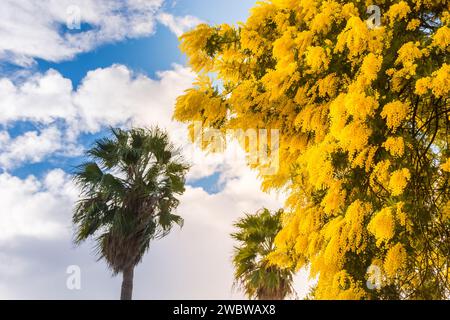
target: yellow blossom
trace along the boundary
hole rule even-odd
[[[377,246],[380,246],[383,242],[387,242],[394,237],[395,229],[395,223],[391,208],[385,208],[375,214],[375,215],[370,222],[368,226],[368,230],[374,235],[377,240]]]
[[[390,170],[391,162],[388,160],[383,160],[376,164],[370,176],[370,181],[372,188],[376,190],[380,190],[380,187],[387,188],[389,183],[390,175],[389,168]]]
[[[416,81],[415,92],[418,95],[422,95],[426,94],[431,85],[431,80],[429,77],[426,77],[419,79]]]
[[[307,64],[310,68],[310,72],[319,72],[327,69],[330,62],[330,60],[324,48],[317,46],[311,46],[307,48],[305,55],[305,60]]]
[[[334,1],[324,1],[318,14],[315,15],[310,24],[310,29],[315,33],[326,33],[330,30],[332,26],[332,22],[338,18],[339,16],[341,5]]]
[[[377,75],[381,67],[383,60],[382,56],[377,56],[373,53],[369,53],[364,59],[360,69],[362,74],[358,77],[357,81],[362,82],[362,86],[364,87],[370,85],[377,77]]]
[[[337,43],[335,49],[336,52],[340,52],[344,51],[344,48],[347,47],[349,52],[348,56],[351,58],[359,55],[367,49],[369,44],[370,34],[369,30],[365,22],[358,17],[352,16],[348,21],[346,27],[342,33],[340,33],[337,39]]]
[[[181,38],[183,51],[187,53],[192,69],[215,80],[196,85],[177,100],[175,118],[184,122],[198,121],[223,131],[238,129],[279,129],[279,165],[275,173],[269,176],[255,166],[249,166],[260,174],[262,190],[284,191],[288,196],[282,230],[275,239],[276,249],[270,256],[270,262],[283,268],[309,268],[311,278],[317,278],[317,286],[311,297],[318,299],[357,299],[366,298],[385,299],[390,297],[390,290],[368,290],[364,283],[367,263],[374,262],[387,273],[382,285],[393,283],[392,290],[400,296],[417,291],[417,298],[427,297],[427,290],[414,290],[422,280],[434,287],[442,286],[441,280],[448,276],[441,267],[447,259],[438,242],[425,243],[427,237],[433,238],[438,233],[437,226],[446,228],[450,210],[447,173],[449,169],[447,146],[448,129],[446,124],[450,83],[450,67],[447,59],[450,16],[445,0],[348,1],[325,0],[266,0],[258,2],[246,22],[236,26],[230,25],[200,26]],[[373,4],[382,7],[381,27],[371,29],[367,22],[365,8]],[[426,152],[426,147],[435,131],[434,142]],[[413,116],[416,135],[411,134]],[[415,187],[408,190],[409,181],[414,181]],[[435,123],[436,110],[441,118]],[[440,165],[441,171],[429,168]],[[442,241],[448,240],[443,232]],[[410,257],[404,248],[411,250]]]
[[[420,20],[418,19],[413,19],[409,21],[406,29],[412,31],[416,29],[417,29],[417,28],[420,24]]]
[[[391,155],[401,157],[402,155],[403,157],[405,145],[404,147],[404,141],[402,137],[389,137],[383,145],[383,146],[386,150],[390,152]]]
[[[403,68],[397,72],[397,76],[409,78],[409,76],[417,74],[416,73],[417,64],[415,64],[415,61],[423,56],[425,52],[419,49],[419,42],[408,42],[401,47],[398,51],[398,56],[396,60],[396,65],[402,65]]]
[[[367,116],[373,116],[374,112],[378,107],[378,103],[376,99],[371,96],[367,96],[361,92],[351,92],[345,96],[345,106],[348,113],[358,119],[365,120]]]
[[[411,11],[411,10],[408,4],[404,1],[401,1],[397,3],[392,5],[389,9],[386,15],[390,18],[390,22],[392,26],[396,20],[401,20],[405,18]]]
[[[433,37],[433,45],[439,47],[444,50],[448,48],[450,45],[450,28],[446,26],[444,26],[438,29]]]
[[[395,214],[398,221],[400,225],[401,226],[405,227],[408,232],[410,232],[412,231],[411,224],[408,218],[407,214],[404,209],[405,204],[404,202],[400,202],[396,204],[396,212]]]
[[[394,171],[391,176],[389,184],[389,188],[393,196],[398,196],[402,194],[403,194],[404,190],[406,187],[411,177],[411,175],[408,169],[404,167],[404,169]]]
[[[339,181],[335,181],[330,187],[327,193],[322,202],[322,206],[324,207],[324,212],[330,215],[338,215],[345,202],[346,196],[346,191],[342,189],[342,183]]]
[[[432,81],[430,86],[433,93],[436,97],[443,97],[449,95],[450,91],[450,64],[448,64],[444,63],[440,69],[433,73]]]
[[[381,115],[386,120],[387,126],[395,132],[397,129],[406,118],[408,114],[409,109],[409,105],[400,101],[395,101],[390,103],[389,103],[384,106]]]
[[[441,165],[441,169],[447,172],[450,172],[450,158],[447,158],[446,162]]]
[[[398,243],[390,248],[386,256],[384,263],[384,268],[386,275],[390,278],[395,278],[398,274],[405,266],[406,261],[407,257],[406,251],[402,244]]]

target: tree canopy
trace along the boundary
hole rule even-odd
[[[450,298],[450,212],[449,191],[450,153],[449,149],[450,31],[450,3],[446,0],[371,1],[305,0],[274,0],[258,2],[247,21],[237,26],[203,24],[181,37],[181,48],[188,56],[191,67],[200,75],[195,86],[178,99],[174,118],[186,122],[201,121],[203,125],[222,130],[263,128],[280,130],[280,164],[276,175],[261,175],[263,190],[282,190],[288,193],[282,229],[276,239],[276,249],[271,256],[272,263],[282,267],[309,268],[311,276],[318,279],[314,294],[316,299],[393,299]],[[367,7],[377,5],[381,13],[379,26],[368,23]],[[366,283],[372,276],[368,270],[378,270],[379,285],[374,287]]]
[[[115,275],[123,272],[122,299],[130,300],[132,296],[134,267],[141,262],[152,241],[166,236],[175,224],[181,225],[183,221],[181,217],[172,213],[179,205],[178,197],[185,192],[185,176],[189,167],[175,147],[170,141],[167,133],[158,128],[146,129],[135,128],[130,130],[112,129],[111,136],[97,140],[92,148],[87,151],[89,161],[79,166],[74,174],[74,179],[81,191],[81,198],[78,202],[73,215],[76,243],[80,243],[90,238],[95,238],[99,259],[104,259]]]

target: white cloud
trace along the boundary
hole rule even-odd
[[[202,22],[196,17],[190,15],[184,16],[177,16],[161,11],[164,0],[43,0],[39,1],[27,0],[4,0],[1,5],[0,16],[0,61],[5,61],[22,66],[31,66],[36,58],[54,62],[72,59],[78,54],[90,51],[103,44],[152,35],[155,31],[155,24],[159,22],[167,27],[178,36]]]
[[[71,80],[64,78],[56,71],[50,70],[43,75],[38,73],[31,76],[24,81],[16,84],[7,78],[0,78],[0,124],[8,124],[17,121],[29,121],[46,124],[53,122],[58,119],[65,119],[72,122],[76,116],[76,111],[72,101],[72,84]]]
[[[200,24],[204,22],[196,17],[188,15],[179,17],[180,16],[175,16],[171,14],[163,12],[158,15],[157,18],[160,23],[166,26],[179,38],[182,34]]]
[[[21,65],[30,65],[35,57],[51,61],[59,61],[73,58],[76,54],[89,51],[96,47],[105,43],[150,35],[154,32],[155,16],[164,0],[45,0],[40,1],[26,0],[6,0],[1,2],[0,19],[0,60],[6,60]],[[90,29],[61,32],[62,27],[77,27],[78,22],[89,25]]]
[[[100,68],[89,72],[83,80],[77,90],[73,89],[71,80],[64,77],[55,70],[50,70],[43,74],[37,73],[22,82],[15,83],[7,78],[0,78],[0,124],[6,125],[18,121],[28,121],[45,125],[61,120],[81,132],[98,132],[102,126],[123,124],[130,120],[137,125],[151,122],[160,123],[165,126],[171,123],[172,113],[176,98],[186,89],[190,87],[195,76],[190,69],[175,64],[172,70],[157,72],[155,80],[140,74],[135,74],[124,65],[114,65],[107,68]]]
[[[61,170],[56,170],[47,174],[43,181],[39,181],[36,177],[31,176],[23,180],[6,173],[0,174],[0,201],[1,205],[0,214],[0,242],[8,241],[21,236],[30,236],[40,238],[44,238],[58,239],[62,234],[67,233],[67,229],[70,225],[65,224],[68,205],[77,199],[77,193],[70,181],[70,177]]]
[[[20,167],[24,163],[35,163],[43,161],[49,154],[57,155],[56,154],[67,156],[68,157],[82,154],[82,148],[62,136],[62,132],[55,126],[50,126],[39,132],[37,131],[29,131],[12,139],[7,131],[0,131],[0,168],[9,169]]]
[[[70,156],[80,153],[81,147],[76,145],[77,137],[83,133],[96,133],[108,126],[117,126],[129,124],[139,126],[158,125],[167,129],[182,130],[183,126],[172,121],[173,107],[177,97],[190,86],[195,76],[189,69],[175,64],[173,69],[156,73],[158,78],[154,79],[133,72],[121,65],[114,65],[108,68],[93,70],[88,73],[77,90],[73,90],[71,81],[63,77],[56,71],[50,70],[44,74],[36,74],[25,81],[16,84],[7,78],[0,78],[0,124],[7,128],[19,121],[32,123],[36,128],[12,139],[6,130],[0,132],[0,168],[7,169],[17,167],[25,163],[42,161],[51,155],[60,154]],[[182,139],[187,143],[187,136],[184,131]]]
[[[97,132],[103,126],[123,124],[129,122],[137,126],[155,124],[165,127],[172,125],[172,114],[176,99],[186,89],[190,87],[195,75],[187,68],[175,64],[173,70],[158,72],[156,81],[143,75],[135,74],[126,67],[121,65],[115,65],[109,68],[99,69],[89,72],[73,97],[73,102],[76,107],[79,117],[78,130],[85,132]]]
[[[97,262],[92,250],[94,245],[91,241],[78,248],[73,246],[70,222],[72,210],[77,194],[70,177],[60,170],[52,171],[40,181],[32,177],[23,180],[6,174],[0,175],[0,190],[5,190],[0,195],[2,206],[0,217],[0,267],[0,299],[118,299],[121,277],[112,278],[104,263]],[[227,181],[222,191],[213,195],[206,193],[203,189],[188,187],[176,212],[186,220],[183,229],[175,228],[167,238],[154,242],[142,263],[135,269],[135,299],[237,299],[244,298],[241,292],[232,290],[233,272],[231,261],[234,244],[230,236],[233,222],[245,213],[252,213],[264,206],[276,210],[282,205],[283,199],[273,194],[265,194],[261,192],[254,172],[247,170],[243,177]],[[66,286],[66,268],[70,265],[81,266],[81,291],[69,291]],[[307,290],[305,273],[300,273],[295,284],[301,298]],[[14,265],[14,271],[7,267]]]

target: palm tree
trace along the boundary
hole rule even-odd
[[[112,136],[97,140],[94,145],[87,153],[89,160],[77,168],[74,178],[81,191],[81,197],[76,206],[73,216],[73,221],[76,230],[75,241],[78,245],[89,238],[94,238],[99,259],[104,259],[115,275],[123,273],[121,300],[131,300],[132,296],[134,269],[140,263],[152,240],[162,238],[169,233],[174,224],[182,225],[182,218],[171,213],[180,204],[176,197],[184,192],[185,178],[188,166],[169,140],[167,133],[157,128],[150,129],[132,129],[127,131],[119,129],[111,129]]]
[[[251,299],[268,300],[281,300],[294,293],[295,293],[292,285],[293,279],[293,270],[289,269],[281,269],[269,263],[268,256],[274,249],[274,239],[282,227],[281,222],[281,217],[284,210],[278,210],[272,214],[268,209],[263,208],[254,215],[247,215],[233,225],[239,230],[231,236],[238,241],[239,245],[235,247],[233,259],[233,263],[235,268],[235,285],[242,288],[247,296]]]

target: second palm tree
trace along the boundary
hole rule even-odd
[[[275,248],[274,243],[275,238],[282,227],[281,220],[283,209],[272,213],[265,208],[253,215],[247,215],[235,223],[235,227],[238,229],[236,233],[232,234],[233,238],[238,241],[239,245],[235,247],[233,262],[235,269],[235,284],[242,288],[247,296],[251,299],[268,300],[281,300],[294,293],[292,284],[294,270],[290,269],[282,269],[269,263],[268,257]]]

